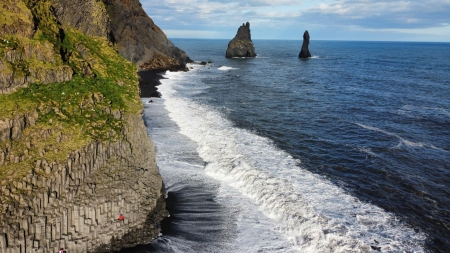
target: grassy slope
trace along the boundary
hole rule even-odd
[[[60,162],[64,161],[69,153],[84,146],[92,141],[103,141],[120,138],[123,124],[117,112],[126,113],[137,113],[142,107],[139,97],[138,84],[135,66],[119,55],[116,50],[105,38],[89,37],[70,27],[61,26],[50,10],[50,0],[25,0],[16,2],[20,8],[6,8],[0,4],[0,11],[6,18],[0,21],[0,25],[4,24],[13,25],[17,19],[25,19],[21,13],[11,13],[18,9],[25,12],[24,5],[31,11],[38,31],[30,38],[15,34],[0,37],[0,57],[6,66],[5,72],[13,71],[18,75],[28,75],[30,68],[50,69],[62,66],[68,66],[75,72],[72,80],[60,83],[49,84],[33,83],[11,94],[0,95],[0,120],[13,119],[35,111],[39,114],[36,125],[26,128],[19,140],[0,142],[0,150],[9,150],[4,165],[0,165],[0,182],[19,180],[33,168],[37,160],[43,160]],[[7,61],[6,52],[22,52],[28,47],[45,47],[50,45],[52,62],[46,61],[31,57],[14,61]],[[12,161],[18,157],[20,161]]]

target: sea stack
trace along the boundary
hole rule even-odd
[[[309,44],[310,37],[308,32],[307,29],[304,33],[303,38],[303,42],[302,46],[301,51],[299,54],[299,58],[310,58],[311,56],[311,55],[308,48]]]
[[[240,26],[235,37],[229,42],[227,51],[226,52],[226,58],[239,57],[255,57],[256,55],[254,48],[254,45],[251,39],[250,28],[250,24],[248,21],[247,23]]]

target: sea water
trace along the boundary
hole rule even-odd
[[[137,252],[435,252],[447,252],[450,247],[450,93],[450,43],[365,42],[311,41],[310,48],[313,57],[307,60],[297,59],[302,41],[276,41],[254,40],[257,58],[224,58],[228,40],[214,40],[174,39],[174,43],[195,60],[213,62],[204,66],[191,63],[189,72],[167,72],[158,88],[162,98],[142,99],[145,106],[144,119],[157,150],[157,162],[168,192],[168,206],[171,216],[165,221],[162,236],[153,243],[130,250]]]

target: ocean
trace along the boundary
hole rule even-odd
[[[152,243],[132,248],[130,252],[394,252],[450,252],[450,43],[318,41],[311,40],[309,48],[313,57],[306,60],[298,58],[302,41],[254,40],[257,58],[239,59],[224,58],[228,40],[173,39],[174,44],[184,50],[194,61],[212,61],[205,66],[191,63],[189,72],[166,72],[158,89],[162,98],[142,98],[145,108],[144,121],[157,149],[157,163],[166,186],[168,207],[171,216],[163,222],[162,235]]]

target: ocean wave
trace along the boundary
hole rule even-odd
[[[399,148],[403,146],[412,147],[417,147],[422,148],[424,147],[433,149],[446,152],[449,152],[445,150],[437,147],[431,144],[426,143],[422,142],[415,142],[407,140],[398,135],[384,130],[379,128],[366,125],[359,123],[354,123],[357,125],[365,129],[382,133],[397,138],[399,141],[398,145],[394,148]]]
[[[230,70],[235,70],[239,68],[235,68],[227,66],[222,66],[217,69],[219,70],[225,71]]]
[[[361,252],[370,251],[372,246],[382,250],[398,252],[405,251],[423,252],[424,234],[414,232],[412,229],[397,221],[395,217],[376,206],[360,201],[325,179],[299,167],[299,161],[294,159],[286,152],[276,147],[270,139],[259,136],[249,131],[237,128],[219,113],[208,107],[177,96],[165,96],[164,103],[172,120],[178,124],[181,133],[196,142],[198,154],[206,163],[205,172],[218,181],[232,186],[255,203],[266,216],[274,220],[279,224],[278,231],[293,242],[300,252]],[[161,90],[166,94],[176,94],[172,91],[173,79],[162,80]],[[378,131],[384,130],[360,124],[363,127]]]

